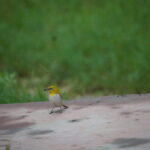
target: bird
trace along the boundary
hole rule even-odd
[[[52,86],[48,86],[47,88],[43,88],[45,89],[43,90],[48,92],[48,99],[52,108],[49,112],[49,114],[52,114],[54,112],[54,108],[59,107],[60,109],[60,111],[62,111],[62,107],[65,109],[70,108],[63,103],[59,88],[57,86],[53,85],[50,85]]]

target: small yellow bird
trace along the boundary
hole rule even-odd
[[[49,112],[49,114],[52,114],[55,107],[60,107],[60,110],[62,110],[62,106],[63,106],[65,110],[66,108],[67,110],[68,106],[64,105],[62,101],[62,99],[60,94],[59,89],[57,86],[51,85],[53,86],[50,86],[44,89],[46,91],[48,91],[48,96],[50,104],[52,108]]]

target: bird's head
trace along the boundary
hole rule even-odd
[[[48,87],[44,89],[44,91],[48,91],[51,96],[56,95],[54,94],[59,94],[59,88],[57,86],[51,85],[52,86],[48,86]]]

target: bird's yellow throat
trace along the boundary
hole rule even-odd
[[[50,96],[54,96],[56,94],[60,94],[59,90],[57,86],[52,86],[48,87],[49,89],[49,94]]]
[[[49,91],[49,95],[52,96],[54,96],[56,94],[60,94],[58,93]]]

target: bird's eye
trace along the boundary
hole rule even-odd
[[[49,90],[53,90],[53,88],[49,88]]]

